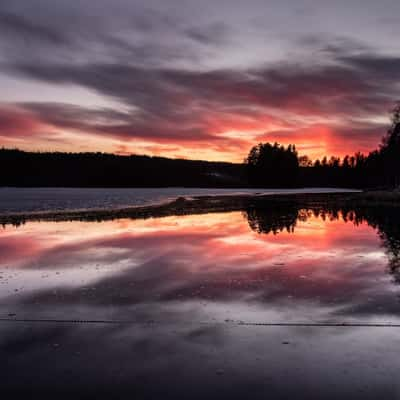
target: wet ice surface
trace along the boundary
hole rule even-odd
[[[0,355],[4,361],[1,373],[6,390],[33,389],[44,393],[51,387],[65,395],[78,393],[107,395],[109,391],[150,398],[168,395],[175,398],[241,398],[251,392],[253,398],[287,398],[355,398],[399,398],[400,390],[396,372],[400,366],[397,355],[400,328],[385,326],[400,323],[399,280],[399,218],[383,210],[334,212],[296,209],[270,211],[253,209],[240,212],[140,220],[119,220],[96,223],[90,222],[28,223],[17,228],[9,226],[0,231],[0,343]],[[343,323],[349,326],[330,326]]]
[[[124,189],[106,188],[0,188],[0,213],[55,211],[90,209],[119,208],[133,206],[140,206],[171,201],[181,196],[228,195],[259,193],[268,194],[303,193],[322,193],[345,192],[349,190],[345,189],[323,188],[293,189],[215,189],[209,188],[205,189],[199,188],[128,188]]]

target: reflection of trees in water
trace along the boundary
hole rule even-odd
[[[397,283],[400,283],[400,242],[399,237],[393,237],[382,234],[383,238],[383,242],[385,247],[388,251],[389,263],[390,273],[393,274],[394,278]]]
[[[263,233],[267,234],[271,233],[275,235],[283,231],[294,233],[297,222],[306,222],[310,217],[320,218],[323,220],[336,220],[342,218],[345,222],[352,221],[355,223],[359,223],[354,212],[348,212],[344,215],[340,209],[327,209],[319,207],[309,208],[301,207],[294,204],[289,205],[281,205],[263,208],[252,207],[247,209],[244,214],[247,219],[251,229],[259,233]]]
[[[400,208],[392,208],[378,207],[368,211],[370,212],[364,217],[368,224],[376,228],[384,246],[389,260],[389,272],[393,275],[395,282],[400,283]]]
[[[268,233],[276,234],[282,231],[293,232],[299,217],[298,212],[299,210],[293,207],[286,207],[282,208],[267,209],[251,208],[246,210],[245,214],[251,229],[259,233],[270,234]]]
[[[244,214],[247,219],[251,229],[261,234],[277,234],[283,231],[294,233],[297,222],[306,222],[310,217],[320,218],[323,220],[340,220],[357,225],[365,223],[376,229],[381,239],[389,260],[389,272],[393,275],[395,282],[400,283],[400,208],[394,207],[360,207],[351,209],[347,209],[343,207],[327,206],[309,206],[305,207],[294,203],[289,205],[283,205],[260,208],[253,207],[246,210]]]

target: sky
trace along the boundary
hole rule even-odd
[[[313,159],[332,155],[341,156],[358,151],[367,152],[376,148],[389,125],[389,111],[400,97],[400,2],[396,0],[278,0],[75,0],[0,0],[0,146],[39,151],[101,151],[122,154],[145,154],[179,158],[215,160],[241,162],[252,146],[260,142],[294,143],[301,155],[307,154]]]

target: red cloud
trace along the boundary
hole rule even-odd
[[[7,138],[32,136],[41,128],[42,124],[36,117],[25,110],[20,110],[14,107],[6,106],[0,108],[0,136]]]

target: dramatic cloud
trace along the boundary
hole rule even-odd
[[[24,18],[14,14],[0,13],[0,27],[2,34],[10,37],[13,39],[19,38],[25,41],[37,40],[43,42],[53,45],[64,45],[68,43],[67,39],[61,33],[49,28],[45,26],[38,25]]]
[[[9,119],[0,119],[0,137],[20,139],[34,135],[38,130],[21,127],[21,121],[28,121],[33,126],[41,126],[41,146],[50,147],[44,138],[59,137],[71,150],[79,137],[110,151],[136,152],[151,149],[157,153],[194,158],[196,149],[201,149],[201,157],[241,161],[252,144],[261,140],[295,143],[301,151],[317,156],[371,150],[377,146],[388,122],[387,113],[398,96],[400,72],[400,53],[391,49],[391,40],[382,48],[381,37],[372,40],[362,28],[352,33],[344,27],[340,37],[331,29],[319,34],[319,29],[306,29],[304,24],[310,4],[304,1],[304,6],[290,12],[284,7],[274,4],[271,9],[278,19],[292,22],[301,34],[287,33],[276,39],[282,28],[269,16],[269,29],[261,26],[258,17],[267,11],[258,1],[254,1],[254,11],[244,9],[240,1],[230,14],[222,5],[215,6],[213,17],[207,19],[204,12],[191,3],[179,10],[173,1],[170,8],[153,1],[147,7],[118,0],[111,17],[109,2],[102,0],[95,10],[62,2],[57,6],[41,0],[46,12],[41,14],[18,1],[14,3],[6,1],[0,8],[0,30],[4,38],[0,39],[0,78],[22,82],[40,82],[48,87],[63,88],[69,91],[69,100],[75,88],[83,88],[100,96],[109,105],[84,103],[78,96],[71,104],[58,96],[53,102],[41,102],[39,92],[37,102],[25,101],[23,96],[32,98],[32,94],[20,93],[20,101],[12,104],[0,96],[3,115],[10,109],[19,111],[15,126],[11,127]],[[323,18],[329,17],[317,6],[311,10]],[[261,37],[270,39],[262,51]],[[38,148],[29,141],[23,148]],[[206,2],[205,9],[209,11],[214,8]],[[251,55],[242,44],[254,50]],[[281,43],[285,52],[276,50]],[[386,14],[376,16],[383,21]],[[338,5],[338,13],[345,11]]]

